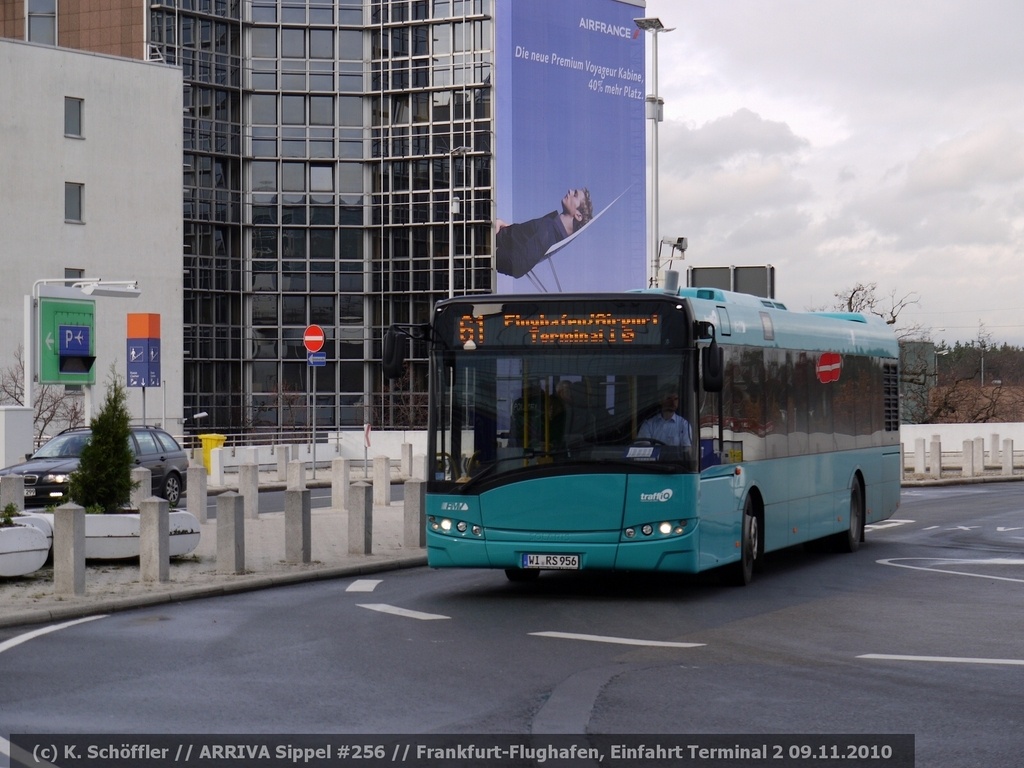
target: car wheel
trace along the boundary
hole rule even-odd
[[[160,496],[168,501],[170,507],[173,508],[177,507],[181,499],[182,491],[182,485],[181,478],[176,472],[170,472],[164,480]]]

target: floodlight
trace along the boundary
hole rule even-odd
[[[106,282],[98,281],[92,282],[77,283],[73,286],[88,296],[122,298],[138,298],[141,294],[136,282]]]

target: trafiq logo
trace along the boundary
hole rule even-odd
[[[581,17],[578,27],[591,31],[620,37],[628,39],[635,38],[640,31],[639,28],[631,27],[623,25],[609,24],[605,22],[589,18]]]
[[[673,491],[670,489],[665,489],[661,491],[653,493],[640,493],[640,502],[668,502],[673,496]]]
[[[469,507],[468,503],[464,502],[442,502],[441,507],[442,511],[468,511]]]

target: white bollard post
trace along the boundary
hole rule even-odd
[[[55,595],[85,595],[85,511],[83,507],[69,502],[54,509],[53,540],[53,566]]]
[[[169,582],[169,504],[166,500],[151,496],[143,501],[140,506],[140,574],[143,582]]]
[[[403,524],[404,546],[411,549],[422,548],[426,546],[425,531],[425,502],[426,482],[422,480],[413,478],[406,481],[404,488],[404,511]]]
[[[216,535],[217,569],[219,573],[240,574],[245,572],[244,499],[239,493],[227,492],[217,497]]]
[[[1002,475],[1012,476],[1014,472],[1014,464],[1013,459],[1014,443],[1012,439],[1005,439],[1002,443]]]
[[[973,477],[975,474],[975,460],[974,440],[964,440],[962,446],[962,469],[961,473],[963,477]]]
[[[1000,466],[999,452],[1000,442],[1000,437],[998,433],[992,433],[990,436],[990,448],[989,465],[995,467]]]
[[[290,563],[311,563],[311,491],[305,488],[299,489],[291,488],[285,491],[285,560]]]
[[[410,443],[403,443],[401,446],[401,462],[400,473],[402,477],[406,478],[414,476],[413,461],[413,445]]]
[[[929,463],[930,475],[935,479],[940,479],[942,471],[942,463],[941,440],[938,436],[933,436],[930,443],[930,458]]]
[[[926,470],[926,461],[925,438],[916,438],[915,443],[914,474],[923,475]]]
[[[7,475],[5,476],[0,476],[0,509],[5,509],[8,504],[13,504],[18,511],[24,511],[24,490],[25,484],[23,475]]]
[[[288,463],[287,474],[287,489],[292,490],[306,490],[306,485],[305,462],[298,460],[293,460]]]
[[[188,466],[187,473],[186,506],[188,511],[201,523],[209,523],[208,502],[208,479],[205,466]]]
[[[372,554],[372,525],[373,503],[372,487],[364,482],[358,482],[352,485],[350,493],[350,507],[348,513],[348,522],[349,554]]]
[[[240,464],[238,469],[239,485],[239,492],[244,501],[245,516],[249,519],[258,519],[259,515],[258,465],[253,463]]]
[[[984,439],[980,437],[975,437],[973,443],[973,450],[974,454],[973,461],[975,475],[979,476],[983,474],[985,467],[985,460]]]
[[[275,448],[277,467],[277,478],[279,482],[285,482],[288,478],[287,474],[289,463],[290,448],[286,445],[277,445]]]
[[[141,510],[142,502],[153,495],[152,486],[152,472],[148,469],[144,467],[136,467],[131,470],[130,477],[131,475],[132,488],[130,492],[130,506],[132,510]]]
[[[332,481],[332,508],[339,510],[348,509],[351,467],[351,461],[347,458],[334,458],[331,463]]]
[[[390,504],[391,496],[391,483],[390,460],[388,456],[379,455],[374,457],[373,464],[373,504],[380,506],[386,506]]]

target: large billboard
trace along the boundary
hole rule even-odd
[[[646,201],[645,92],[645,34],[636,27],[633,19],[643,15],[643,3],[616,0],[498,0],[496,7],[496,194],[495,250],[498,292],[598,292],[644,287],[645,278]]]

